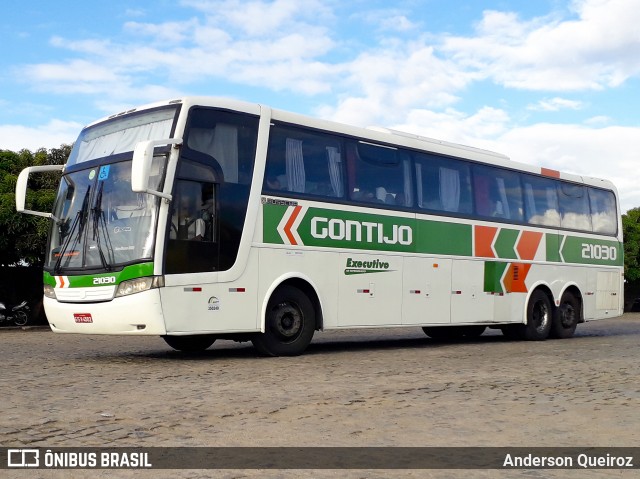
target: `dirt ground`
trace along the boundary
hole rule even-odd
[[[620,318],[579,325],[574,339],[539,342],[510,341],[492,329],[476,340],[444,343],[428,339],[419,328],[350,331],[317,333],[306,355],[292,358],[262,358],[248,343],[218,342],[203,355],[190,355],[172,351],[161,338],[57,335],[43,328],[0,330],[0,445],[7,447],[124,446],[409,446],[634,447],[640,445],[640,313],[630,313]],[[228,478],[279,477],[420,478],[424,477],[537,478],[586,477],[585,470],[543,470],[164,470],[142,471],[87,470],[47,471],[0,471],[0,477],[32,478],[105,477],[215,477]],[[588,472],[588,477],[638,477],[637,471],[604,470]]]

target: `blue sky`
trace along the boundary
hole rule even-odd
[[[191,94],[230,97],[360,126],[380,125],[497,151],[519,161],[614,181],[620,191],[623,210],[640,205],[639,170],[640,160],[640,0],[551,0],[521,1],[403,0],[399,1],[287,0],[177,0],[88,2],[30,1],[17,8],[5,10],[0,20],[0,149],[49,148],[72,142],[84,124],[134,105]]]

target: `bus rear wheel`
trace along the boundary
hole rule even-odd
[[[209,348],[215,341],[216,337],[212,335],[202,335],[174,336],[166,335],[162,337],[169,346],[176,350],[184,352],[201,352]]]
[[[305,293],[297,288],[290,286],[282,286],[276,290],[268,302],[265,320],[265,332],[254,335],[252,341],[255,348],[261,353],[268,356],[294,356],[302,354],[310,343],[315,331],[315,312],[312,303]]]
[[[574,334],[580,317],[581,307],[581,303],[572,292],[567,291],[563,294],[560,305],[557,309],[553,319],[550,334],[551,337],[561,339],[571,338]]]
[[[539,289],[533,292],[527,305],[527,323],[518,325],[518,332],[521,339],[532,341],[539,341],[547,339],[550,333],[553,319],[553,312],[551,302],[548,295]]]

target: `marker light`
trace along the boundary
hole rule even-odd
[[[44,294],[45,297],[53,299],[57,299],[56,296],[53,286],[46,284],[45,284],[43,288]]]

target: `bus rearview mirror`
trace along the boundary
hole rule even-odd
[[[133,191],[139,193],[147,193],[170,200],[172,195],[151,189],[148,186],[154,152],[154,148],[159,145],[174,145],[182,143],[182,138],[171,138],[173,139],[150,140],[137,143],[135,147],[132,162],[131,183]]]
[[[33,166],[25,168],[21,171],[17,180],[15,193],[16,199],[16,211],[22,213],[51,218],[53,214],[49,213],[45,213],[37,211],[25,209],[25,205],[28,182],[30,173],[37,173],[63,171],[64,165],[42,165],[40,166]]]

